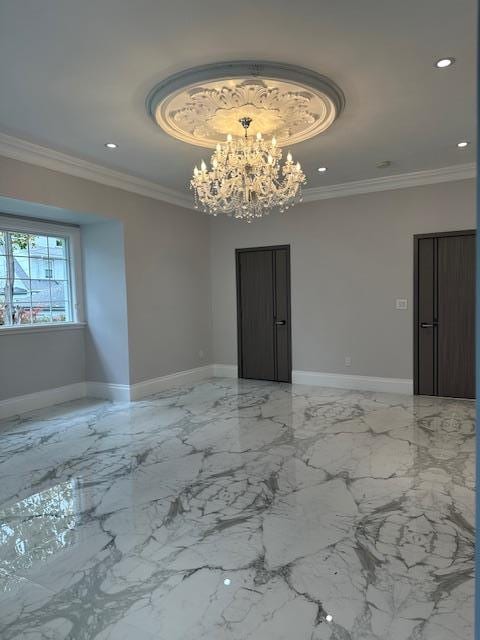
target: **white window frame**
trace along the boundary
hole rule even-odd
[[[69,321],[45,324],[27,325],[0,326],[0,335],[13,333],[55,331],[81,328],[85,326],[84,302],[83,297],[83,283],[80,227],[69,226],[32,219],[28,219],[7,215],[0,214],[0,230],[45,235],[61,236],[68,238],[69,254],[69,271],[71,288],[73,320]]]

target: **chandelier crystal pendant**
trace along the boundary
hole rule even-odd
[[[254,138],[248,137],[248,129],[252,121],[251,117],[242,117],[239,121],[245,132],[244,137],[235,139],[229,133],[225,144],[218,143],[211,159],[211,168],[202,160],[200,167],[195,166],[190,185],[194,192],[195,207],[200,208],[206,213],[216,216],[221,213],[251,222],[256,218],[264,217],[273,209],[278,209],[283,212],[302,200],[302,186],[307,181],[299,162],[294,162],[291,153],[287,154],[285,163],[281,166],[282,152],[274,136],[268,143],[259,132]]]

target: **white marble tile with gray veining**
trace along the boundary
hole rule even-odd
[[[214,379],[191,387],[172,390],[133,404],[116,405],[95,401],[77,401],[0,423],[2,437],[0,499],[0,638],[6,640],[294,640],[471,640],[473,633],[474,482],[474,406],[472,402],[244,381]]]

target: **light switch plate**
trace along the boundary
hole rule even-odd
[[[399,310],[405,310],[408,308],[408,304],[407,299],[396,299],[396,309]]]

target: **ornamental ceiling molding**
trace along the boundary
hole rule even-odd
[[[0,156],[70,175],[189,209],[193,209],[193,203],[188,195],[170,188],[163,187],[157,183],[115,170],[42,146],[0,132]],[[476,177],[476,163],[462,164],[362,180],[304,189],[304,202],[350,196],[361,194],[471,179]]]
[[[462,164],[404,173],[366,179],[304,189],[304,202],[308,202],[357,195],[415,187],[477,178],[477,167],[476,163]]]
[[[94,182],[186,208],[193,208],[193,204],[189,195],[170,188],[161,186],[157,183],[94,163],[62,152],[21,139],[0,132],[0,155],[5,157]]]
[[[312,138],[330,127],[344,109],[345,99],[342,91],[328,78],[308,69],[283,63],[248,61],[236,61],[199,66],[173,75],[157,84],[147,97],[146,108],[152,119],[170,136],[193,145],[214,149],[217,144],[225,141],[227,134],[241,136],[243,132],[238,120],[244,117],[252,118],[250,134],[254,136],[259,132],[266,136],[274,136],[280,145],[287,143],[291,145]]]

